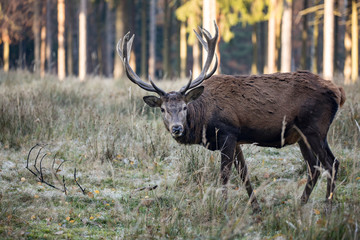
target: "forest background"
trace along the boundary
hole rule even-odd
[[[212,32],[213,28],[212,21],[216,20],[220,28],[220,38],[217,53],[221,59],[218,73],[231,74],[250,74],[293,71],[303,69],[322,74],[327,79],[332,80],[334,75],[340,75],[346,84],[357,81],[359,70],[359,49],[358,24],[360,3],[355,0],[303,0],[299,1],[261,0],[104,0],[11,0],[0,0],[0,7],[0,64],[5,72],[11,69],[21,68],[40,74],[57,74],[60,80],[67,76],[78,76],[83,81],[86,75],[98,75],[119,78],[124,74],[121,63],[114,50],[117,41],[129,31],[137,36],[134,43],[131,64],[139,75],[156,77],[157,79],[184,77],[192,70],[195,76],[201,70],[201,50],[192,30],[198,26],[202,26]]]

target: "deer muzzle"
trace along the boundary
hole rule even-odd
[[[173,137],[179,137],[183,135],[184,130],[182,125],[173,125],[171,128],[171,133]]]

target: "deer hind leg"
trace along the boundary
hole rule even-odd
[[[257,200],[252,187],[248,173],[248,171],[244,156],[241,148],[240,145],[237,145],[235,154],[236,158],[237,161],[234,162],[237,170],[240,175],[241,179],[245,185],[246,190],[249,196],[253,210],[256,212],[260,211],[260,207]]]
[[[325,141],[325,143],[324,147],[327,153],[327,160],[332,167],[330,172],[329,170],[330,176],[331,177],[327,179],[327,190],[326,197],[329,201],[330,200],[333,198],[333,194],[335,187],[335,181],[337,177],[337,174],[339,166],[339,161],[335,158],[328,145],[327,141]]]
[[[317,181],[320,174],[319,170],[317,168],[320,164],[319,160],[315,157],[313,153],[306,143],[302,140],[301,139],[298,143],[300,147],[301,152],[307,164],[309,173],[306,185],[303,193],[301,197],[301,202],[304,204],[308,201],[309,197],[315,186]]]
[[[326,140],[326,136],[325,138],[318,137],[318,135],[312,135],[307,138],[307,139],[316,158],[318,158],[323,166],[329,173],[329,175],[327,181],[327,188],[326,199],[331,200],[333,197],[333,192],[335,188],[335,181],[338,169],[339,163],[334,156],[331,151]]]

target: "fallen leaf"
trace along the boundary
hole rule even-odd
[[[141,205],[148,207],[149,206],[154,202],[154,199],[146,198],[141,201]]]
[[[301,186],[307,182],[307,179],[304,178],[298,181],[298,186]]]
[[[360,177],[357,177],[356,180],[360,180]]]
[[[74,220],[70,220],[70,223],[74,223],[76,221]]]
[[[333,196],[333,192],[331,192],[328,198],[330,200],[331,200]]]
[[[21,180],[21,182],[25,182],[26,180],[26,178],[22,177]]]
[[[93,220],[95,218],[92,216],[88,219]]]
[[[35,193],[34,198],[38,199],[36,198],[39,198],[39,195],[36,195]]]
[[[37,217],[34,215],[33,215],[31,216],[31,220],[33,220]]]
[[[70,217],[69,216],[65,218],[67,219],[65,220],[70,221]]]
[[[326,221],[322,219],[318,219],[316,223],[321,226],[325,226],[326,225]]]
[[[321,212],[317,209],[314,209],[314,213],[317,215],[321,214],[319,213]]]
[[[94,194],[92,192],[88,192],[87,194],[90,198],[94,198]]]

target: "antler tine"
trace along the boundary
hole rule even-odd
[[[132,45],[135,35],[133,34],[131,38],[129,38],[130,32],[129,32],[124,36],[123,41],[120,39],[117,44],[116,48],[118,53],[120,57],[123,62],[126,72],[126,74],[130,81],[131,81],[136,84],[143,89],[147,91],[154,92],[160,95],[161,96],[167,93],[158,87],[154,87],[154,85],[143,82],[138,75],[134,72],[129,63]]]
[[[152,80],[149,74],[149,80],[151,84],[156,91],[158,93],[162,96],[166,95],[166,92],[165,92],[161,89],[155,85],[155,84]]]
[[[34,164],[35,165],[33,165],[38,175],[39,174],[40,174],[41,169],[40,168],[40,172],[36,166],[37,162],[37,161],[41,152],[41,151],[43,148],[41,145],[40,148],[35,159]]]
[[[209,78],[216,72],[218,65],[218,57],[216,53],[215,55],[215,63],[213,69],[209,72],[211,73],[209,73],[204,77],[204,81],[205,80]]]
[[[40,177],[39,177],[41,182],[45,181],[44,180],[42,169],[42,163],[43,159],[47,156],[47,153],[45,153],[42,157],[40,161],[40,165],[39,163],[40,167]]]
[[[32,150],[38,146],[40,145],[38,144],[37,144],[33,146],[30,150],[27,157],[27,163],[25,168],[28,169],[31,173],[37,177],[37,174],[29,168],[29,161],[30,155],[32,151]]]
[[[204,81],[205,80],[211,77],[216,71],[218,64],[218,58],[216,53],[215,56],[215,63],[212,70],[204,77]],[[208,45],[196,31],[194,30],[195,33],[198,39],[206,51],[208,52]],[[211,39],[211,34],[205,29],[203,29],[199,27],[200,32],[202,32],[207,38]]]
[[[200,33],[203,35],[206,40],[206,43],[203,39],[194,29],[194,31],[199,41],[204,48],[208,53],[204,66],[199,76],[191,82],[190,86],[181,88],[181,93],[184,89],[188,90],[193,88],[201,84],[204,80],[209,78],[214,74],[216,70],[218,65],[218,60],[215,51],[216,46],[218,37],[218,27],[215,21],[214,22],[215,30],[215,34],[213,38],[210,33],[205,29],[199,28]],[[214,67],[208,75],[207,73],[208,71],[214,56],[215,55],[216,57],[216,61]]]
[[[197,34],[199,33],[195,31],[195,29],[193,30],[197,38],[201,44],[205,49],[207,52],[208,50],[208,44],[205,42],[200,34]],[[202,29],[199,27],[198,27],[200,32],[202,33]]]
[[[190,79],[187,85],[181,88],[180,90],[181,94],[183,94],[184,95],[189,88],[192,82],[192,72],[190,69]]]
[[[78,183],[76,176],[76,169],[75,167],[74,174],[74,178],[75,182],[78,186],[84,195],[86,194],[86,192],[85,188],[80,187],[82,186]]]

